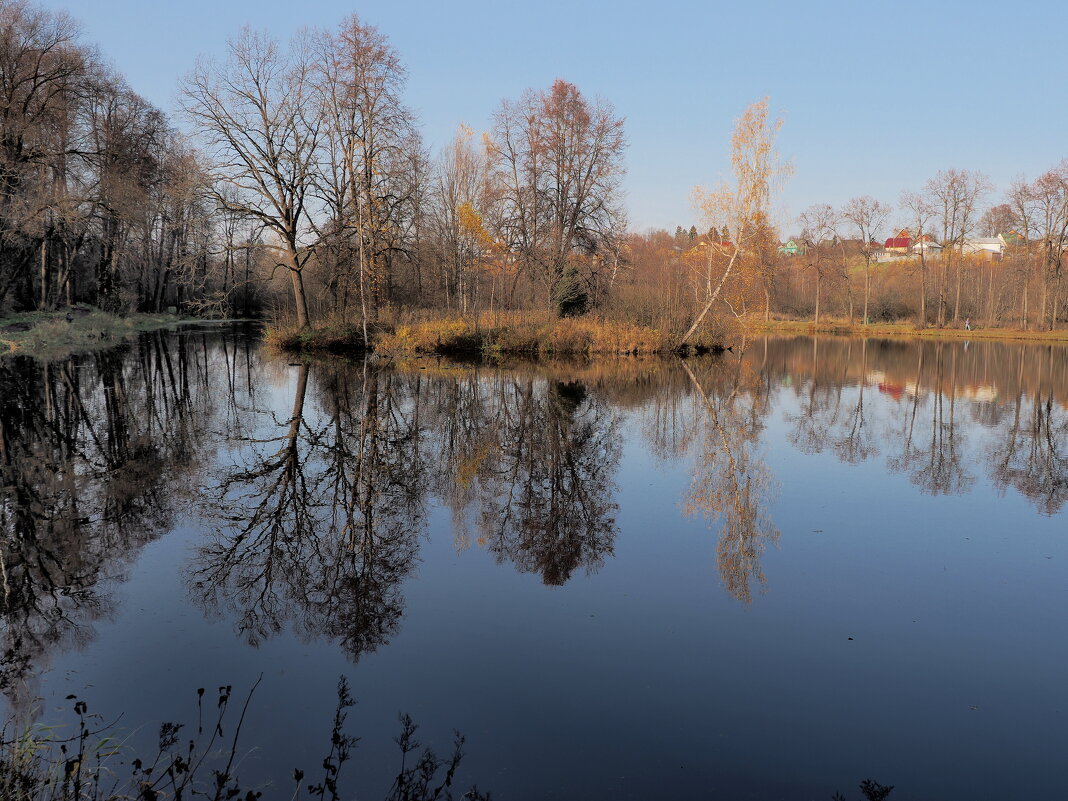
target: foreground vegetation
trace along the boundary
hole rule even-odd
[[[332,801],[356,797],[341,774],[360,740],[345,731],[348,710],[355,704],[343,675],[337,685],[337,704],[331,722],[327,753],[313,774],[295,767],[283,781],[270,780],[250,783],[237,775],[244,756],[252,750],[241,745],[242,730],[258,680],[238,710],[229,714],[230,705],[238,703],[231,686],[219,687],[214,720],[206,719],[205,688],[197,689],[197,728],[171,722],[161,724],[154,756],[138,757],[127,744],[116,722],[104,722],[100,715],[90,713],[86,702],[69,695],[77,721],[72,735],[63,738],[60,727],[32,724],[13,733],[11,720],[0,732],[0,796],[6,801],[159,801],[198,797],[215,801],[271,799],[321,799]],[[399,770],[384,797],[387,801],[451,801],[490,801],[491,797],[474,786],[454,797],[456,774],[464,757],[465,738],[455,731],[450,756],[443,758],[416,742],[417,726],[408,715],[400,715],[400,734],[394,739],[400,751]],[[885,801],[894,789],[867,778],[858,786],[865,801]],[[835,792],[830,801],[848,801],[841,793]]]
[[[344,676],[337,684],[337,704],[329,732],[327,753],[314,774],[296,768],[279,784],[244,782],[236,773],[247,750],[241,746],[242,730],[258,680],[239,709],[231,713],[233,687],[219,687],[214,722],[206,717],[205,688],[197,690],[197,729],[172,722],[161,723],[155,756],[133,754],[117,725],[89,712],[86,702],[69,695],[77,721],[71,737],[61,737],[62,730],[54,726],[33,725],[21,728],[9,721],[0,734],[0,798],[9,801],[150,801],[199,797],[212,800],[273,798],[338,800],[353,795],[342,791],[341,771],[359,740],[345,732],[347,710],[355,704]],[[450,757],[440,758],[414,740],[418,726],[406,715],[400,716],[401,732],[395,739],[401,751],[400,768],[385,798],[389,801],[429,801],[452,798],[451,789],[463,755],[464,738],[456,732]],[[488,801],[490,797],[473,788],[460,796],[471,801]]]
[[[16,352],[48,359],[64,358],[72,353],[116,345],[128,336],[140,332],[170,327],[187,319],[174,314],[155,314],[141,313],[121,316],[82,305],[50,312],[28,312],[0,318],[0,354]]]

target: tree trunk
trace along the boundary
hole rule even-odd
[[[869,307],[870,285],[870,260],[866,258],[865,265],[865,280],[864,293],[863,316],[862,325],[869,325]]]
[[[817,273],[816,288],[815,315],[814,324],[819,325],[822,281],[822,276]]]
[[[48,259],[48,239],[46,235],[41,241],[40,254],[40,296],[39,307],[42,311],[48,308],[49,288]]]
[[[697,329],[718,297],[727,279],[732,271],[740,251],[736,248],[719,282],[694,322],[679,342],[680,347],[685,344]]]
[[[303,279],[302,270],[293,266],[290,270],[293,294],[296,311],[298,327],[303,329],[309,327],[309,318],[306,295]]]
[[[925,259],[921,251],[921,286],[920,309],[920,328],[926,328],[928,315],[927,310],[927,273]]]
[[[964,266],[962,257],[958,257],[958,261],[956,275],[955,300],[954,313],[953,322],[955,325],[959,323],[959,317],[962,281]]]

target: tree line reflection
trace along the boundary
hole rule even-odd
[[[211,444],[204,436],[215,406],[209,394],[221,365],[211,363],[204,339],[188,333],[172,337],[156,334],[143,336],[135,346],[44,364],[25,357],[0,359],[0,582],[0,687],[18,707],[27,700],[35,674],[44,666],[51,651],[79,646],[92,638],[94,623],[114,611],[109,589],[146,544],[171,529],[188,499]]]
[[[760,363],[771,381],[795,396],[794,410],[786,414],[792,444],[808,453],[831,451],[844,462],[858,462],[884,455],[888,469],[905,475],[926,494],[955,495],[969,492],[983,475],[1001,492],[1012,489],[1029,499],[1041,514],[1054,515],[1062,510],[1068,498],[1068,350],[1062,346],[1018,346],[1001,343],[922,342],[799,338],[767,341],[752,349],[746,357]]]
[[[784,423],[790,445],[806,453],[827,453],[850,465],[880,459],[929,494],[968,493],[983,474],[1001,491],[1018,490],[1044,515],[1061,512],[1068,494],[1068,376],[1062,351],[1055,348],[799,338],[757,341],[741,354],[687,361],[641,361],[499,366],[385,365],[339,361],[293,364],[261,356],[249,337],[231,332],[144,336],[131,347],[44,365],[24,358],[0,360],[0,524],[3,528],[0,689],[17,699],[53,650],[72,648],[92,638],[94,622],[114,612],[111,592],[142,547],[189,517],[208,528],[183,574],[195,600],[206,612],[233,620],[239,634],[254,646],[284,630],[336,642],[353,661],[390,641],[405,615],[404,583],[415,571],[433,507],[450,511],[456,548],[484,548],[498,561],[554,587],[600,567],[612,556],[619,533],[619,464],[627,435],[660,459],[689,466],[690,481],[680,492],[682,513],[709,521],[715,561],[725,592],[747,604],[763,584],[762,553],[780,537],[771,509],[779,486],[767,462],[766,428]]]

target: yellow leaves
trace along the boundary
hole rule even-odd
[[[458,209],[458,223],[461,231],[473,238],[480,247],[487,248],[494,248],[495,242],[485,229],[482,216],[476,211],[470,202],[463,202]]]

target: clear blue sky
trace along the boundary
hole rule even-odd
[[[310,0],[43,0],[46,7],[66,10],[82,22],[86,35],[128,79],[134,89],[165,109],[174,110],[177,83],[199,54],[221,53],[227,38],[247,23],[286,38],[302,26],[333,26],[352,11],[387,34],[409,69],[408,100],[421,119],[426,143],[434,150],[450,139],[461,120],[483,130],[500,100],[561,77],[576,83],[584,93],[608,98],[626,118],[629,141],[627,191],[632,229],[690,224],[689,191],[695,183],[712,184],[727,171],[727,144],[733,120],[748,103],[767,95],[786,121],[779,142],[797,170],[783,193],[777,216],[788,229],[799,211],[812,202],[842,203],[853,195],[868,194],[895,204],[902,190],[919,188],[936,170],[952,167],[983,170],[1001,190],[1018,173],[1033,177],[1068,155],[1068,2],[844,2],[834,3],[690,2],[484,2],[477,0],[447,2]]]

